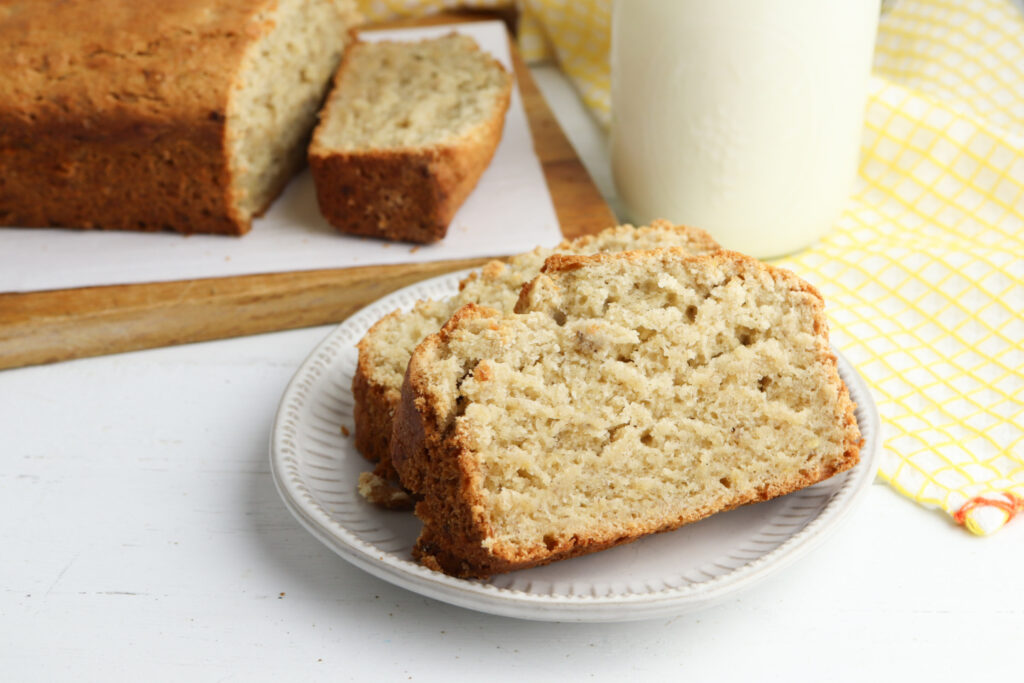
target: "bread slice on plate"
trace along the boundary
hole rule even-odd
[[[442,240],[452,219],[489,164],[500,140],[513,82],[511,75],[468,36],[454,34],[416,42],[356,42],[347,49],[308,152],[321,212],[330,223],[345,233],[421,243]]]
[[[720,249],[719,245],[702,230],[656,221],[649,226],[637,227],[625,225],[607,229],[598,234],[566,241],[553,249],[543,248],[512,257],[506,262],[494,261],[464,280],[456,296],[440,301],[421,301],[408,312],[396,311],[383,318],[370,328],[358,345],[359,355],[353,382],[355,441],[357,449],[370,460],[379,462],[375,475],[364,474],[359,488],[365,497],[378,504],[396,506],[409,505],[409,498],[387,482],[397,477],[390,465],[390,445],[393,415],[400,401],[402,382],[413,350],[425,337],[436,332],[459,308],[468,303],[477,303],[512,313],[522,286],[538,274],[546,258],[555,253],[587,254],[668,247],[678,247],[692,253],[706,253]]]
[[[779,496],[826,479],[857,464],[861,440],[851,401],[830,350],[822,299],[815,289],[791,273],[726,250],[698,256],[672,249],[618,254],[556,255],[547,260],[543,274],[524,287],[513,315],[473,305],[463,306],[443,328],[419,345],[410,360],[395,421],[392,458],[403,484],[421,499],[415,510],[424,525],[414,553],[424,565],[456,576],[483,577],[591,552],[689,523],[730,508]]]

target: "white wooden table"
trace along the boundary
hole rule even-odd
[[[479,614],[436,602],[382,582],[345,563],[301,528],[280,502],[269,473],[267,441],[277,403],[290,376],[329,328],[317,328],[0,372],[0,681],[323,680],[737,680],[984,680],[1020,674],[1024,621],[1024,521],[1016,521],[991,539],[974,538],[936,513],[922,510],[879,483],[845,525],[812,554],[735,599],[702,612],[648,622],[594,625],[535,623]],[[604,192],[612,193],[601,136],[555,71],[541,67],[537,79]]]

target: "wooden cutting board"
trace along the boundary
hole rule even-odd
[[[339,322],[367,304],[399,288],[444,273],[485,263],[488,259],[466,260],[279,273],[141,284],[92,287],[39,292],[0,294],[0,369],[100,355]],[[564,236],[570,238],[599,231],[616,223],[615,216],[600,194],[558,124],[517,51],[512,47],[513,62],[534,143]],[[438,16],[389,26],[425,25],[494,18],[463,14]]]

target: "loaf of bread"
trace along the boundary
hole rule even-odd
[[[264,211],[304,161],[306,145],[333,71],[339,62],[349,28],[359,21],[353,0],[104,0],[0,0],[0,225],[55,226],[125,230],[175,230],[185,233],[243,234],[250,229],[252,217]]]
[[[849,469],[859,460],[860,437],[851,401],[830,350],[821,296],[793,274],[725,250],[696,257],[677,250],[588,255],[555,255],[547,260],[543,274],[524,287],[514,315],[468,304],[417,348],[409,363],[395,425],[391,457],[404,485],[420,498],[415,510],[424,525],[414,553],[424,565],[456,576],[481,577],[587,553],[692,522],[716,512],[782,495]]]
[[[412,42],[356,42],[347,49],[310,145],[309,159],[321,212],[331,224],[346,233],[421,243],[436,242],[445,236],[449,223],[491,161],[501,136],[512,87],[512,76],[468,36],[453,34],[441,38]]]
[[[637,227],[625,225],[607,229],[597,234],[564,242],[553,249],[543,248],[512,257],[506,262],[494,261],[464,280],[457,295],[443,301],[420,301],[408,312],[396,311],[383,318],[370,328],[358,345],[359,356],[352,386],[354,401],[355,445],[364,456],[378,464],[374,475],[364,474],[359,488],[364,497],[378,504],[398,507],[410,502],[400,489],[387,483],[398,478],[390,464],[390,444],[393,415],[400,401],[402,383],[412,352],[423,339],[436,332],[459,308],[468,303],[477,303],[506,312],[512,312],[522,286],[538,274],[546,258],[555,253],[587,254],[668,247],[677,247],[696,254],[714,251],[720,246],[702,230],[673,225],[665,221],[656,221],[651,226]]]

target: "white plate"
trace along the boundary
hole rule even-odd
[[[353,427],[351,383],[357,357],[355,345],[374,322],[396,308],[408,308],[418,299],[453,295],[465,271],[425,281],[386,296],[346,320],[323,341],[304,362],[284,393],[271,438],[271,465],[277,487],[288,508],[309,531],[345,559],[388,582],[439,600],[488,613],[529,619],[559,621],[624,621],[651,618],[702,608],[746,588],[797,558],[822,540],[847,515],[875,477],[878,449],[878,414],[869,391],[856,371],[840,355],[839,370],[858,406],[856,416],[865,441],[860,463],[854,469],[811,487],[774,500],[719,514],[669,533],[655,535],[602,552],[532,569],[496,576],[486,581],[457,579],[424,568],[412,560],[410,552],[421,526],[411,512],[385,511],[366,503],[355,490],[359,473],[371,467],[355,449],[353,438],[341,435],[340,426]]]

